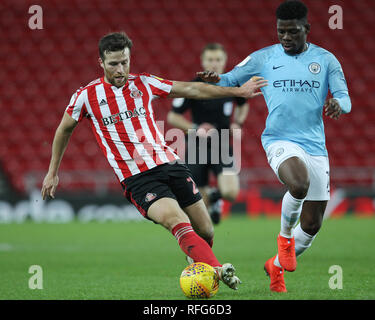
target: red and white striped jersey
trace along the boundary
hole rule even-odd
[[[162,79],[152,75],[143,73],[138,75],[130,74],[128,80],[124,86],[119,88],[105,82],[103,77],[91,82],[85,87],[78,90],[72,97],[66,111],[74,120],[81,121],[85,116],[90,120],[91,126],[97,141],[100,147],[114,171],[120,182],[126,178],[148,170],[156,166],[180,159],[166,143],[162,134],[156,124],[151,101],[156,97],[166,97],[172,89],[172,81]]]

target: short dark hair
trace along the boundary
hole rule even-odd
[[[113,32],[115,33],[110,33],[102,37],[99,42],[99,54],[100,58],[104,61],[105,55],[104,57],[105,52],[110,51],[118,51],[123,50],[127,47],[130,51],[133,45],[131,39],[123,32]]]
[[[209,43],[207,44],[206,44],[203,48],[201,52],[201,56],[202,55],[206,52],[204,51],[213,50],[222,50],[225,54],[226,52],[226,51],[223,45],[219,43]]]
[[[277,19],[284,20],[307,20],[308,9],[304,3],[300,1],[294,0],[289,0],[291,1],[286,1],[279,5],[279,6],[276,11],[276,15]]]

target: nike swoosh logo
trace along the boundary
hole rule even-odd
[[[278,67],[273,66],[273,70],[283,67],[285,65],[280,65],[282,66],[276,66]]]

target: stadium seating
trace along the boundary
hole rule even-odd
[[[208,42],[221,42],[229,52],[228,71],[251,52],[277,42],[274,13],[279,1],[219,0],[194,0],[184,1],[162,0],[155,1],[147,0],[82,0],[42,0],[37,2],[43,9],[43,30],[31,30],[28,26],[28,0],[3,0],[0,6],[0,33],[3,40],[0,74],[3,80],[0,91],[1,118],[0,133],[0,156],[1,166],[14,187],[21,192],[25,191],[32,172],[39,187],[48,166],[53,135],[72,93],[81,86],[100,76],[102,72],[97,62],[97,44],[100,37],[110,31],[124,30],[134,41],[131,72],[147,72],[171,79],[190,80],[200,68],[199,61],[200,50]],[[338,1],[325,1],[305,0],[310,9],[311,32],[309,40],[333,52],[343,65],[352,99],[353,112],[337,121],[325,119],[327,142],[332,168],[375,168],[375,73],[371,71],[375,61],[372,23],[375,15],[375,4],[373,0],[350,1],[340,1],[344,11],[344,30],[331,30],[328,26],[328,8]],[[98,184],[105,183],[111,188],[118,188],[115,178],[96,144],[88,122],[84,121],[74,133],[61,167],[61,173],[88,172],[87,177],[96,177],[89,172],[108,172],[108,180],[90,180],[74,181],[74,174],[61,178],[61,189],[74,190],[82,188],[97,188]],[[246,137],[242,151],[242,168],[247,169],[269,167],[259,140],[267,113],[263,98],[250,101],[251,111],[244,127]],[[155,101],[154,108],[158,119],[165,120],[171,100]],[[255,184],[264,184],[264,179],[260,176],[251,181]],[[333,183],[345,183],[345,177]],[[364,179],[365,183],[371,183],[371,179]],[[354,177],[347,177],[351,182]]]

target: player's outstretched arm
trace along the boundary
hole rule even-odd
[[[59,181],[58,174],[58,170],[64,153],[69,141],[71,135],[73,131],[77,124],[78,123],[65,112],[61,122],[56,131],[55,134],[52,146],[52,154],[51,158],[48,172],[44,179],[41,191],[42,197],[44,201],[48,196],[54,199],[56,189]]]
[[[207,84],[200,82],[187,82],[173,81],[173,86],[169,96],[173,98],[178,97],[182,97],[192,99],[210,99],[228,97],[242,97],[246,99],[253,98],[262,94],[259,89],[268,85],[268,81],[263,79],[259,77],[256,81],[252,80],[249,80],[240,87],[223,87]]]

